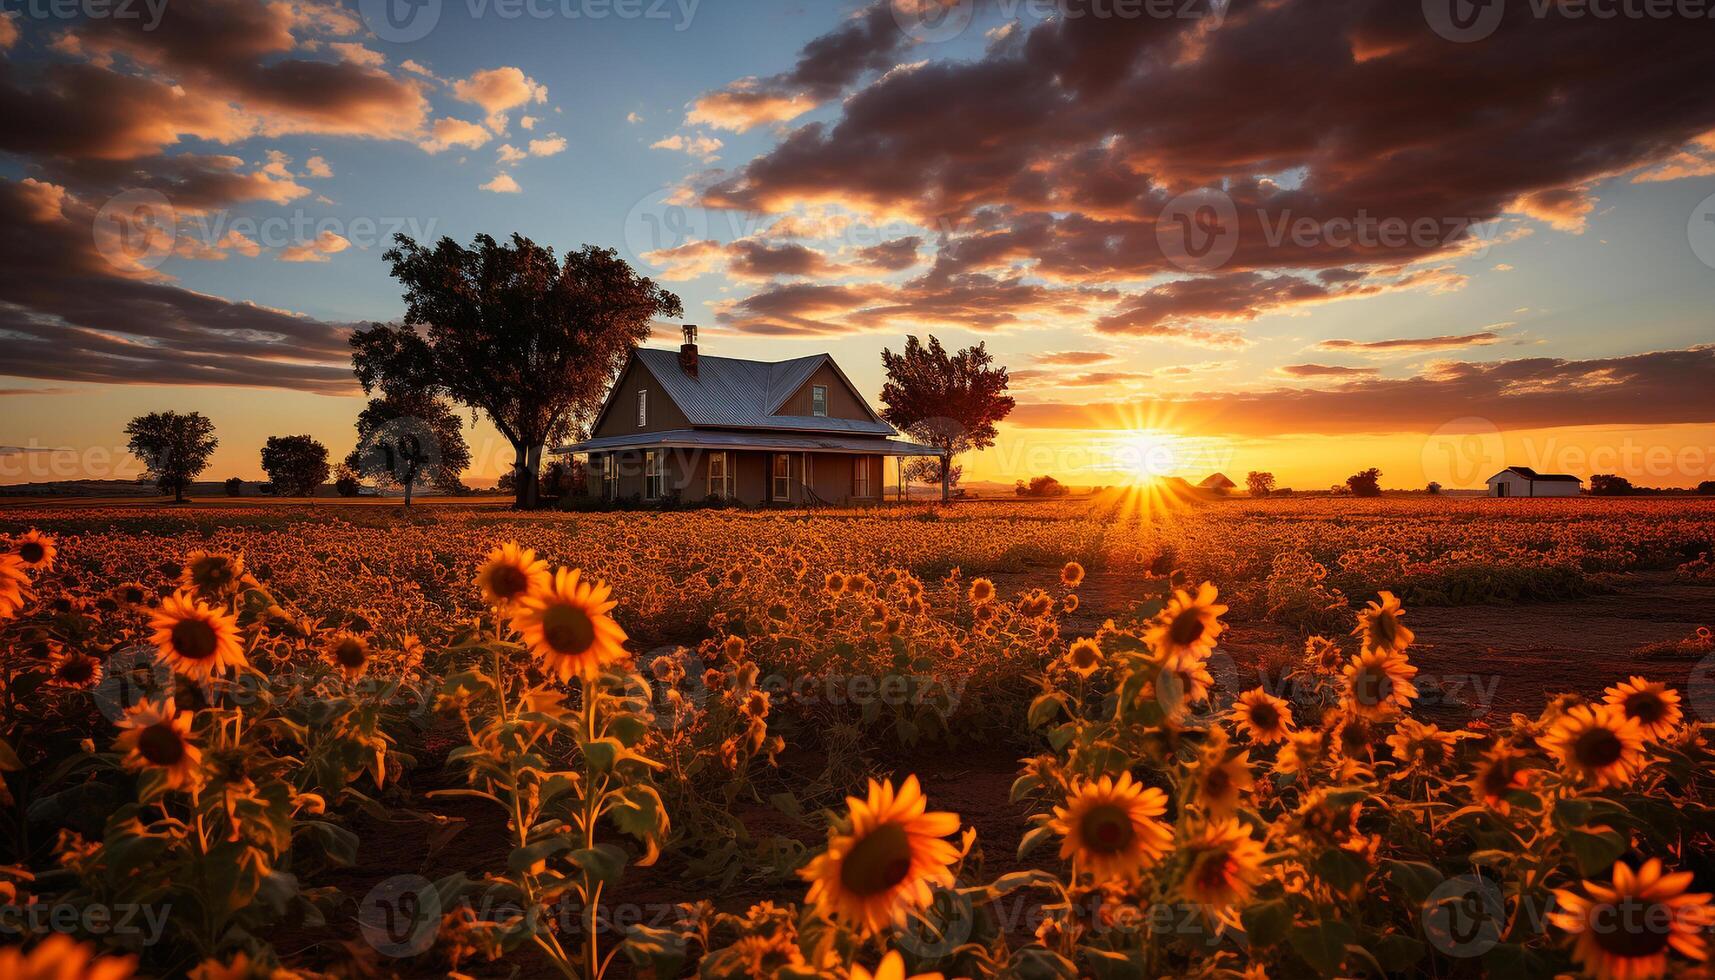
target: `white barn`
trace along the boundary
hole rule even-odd
[[[1574,476],[1563,474],[1540,474],[1527,467],[1512,466],[1489,478],[1487,484],[1489,497],[1577,497],[1582,491],[1582,481]]]

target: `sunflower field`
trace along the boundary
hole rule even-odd
[[[445,503],[408,515],[377,507],[42,508],[0,515],[0,978],[577,977],[973,978],[1707,976],[1715,892],[1715,505],[1696,501],[1488,501],[1416,499],[1220,502],[1163,512],[1102,499],[823,513],[515,514]],[[1506,658],[1526,630],[1510,630],[1465,670],[1508,686],[1494,704],[1452,695],[1437,632],[1466,634],[1497,611],[1570,638],[1595,614],[1635,620],[1635,636],[1590,664],[1556,664],[1554,634],[1531,638],[1537,662]]]

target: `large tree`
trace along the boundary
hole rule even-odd
[[[277,494],[284,496],[313,496],[316,491],[328,478],[330,471],[327,448],[309,435],[270,436],[261,452],[261,466],[273,484]]]
[[[371,399],[356,421],[358,443],[345,462],[346,469],[386,486],[403,489],[405,507],[410,507],[415,489],[432,487],[446,491],[457,491],[461,472],[470,465],[471,456],[463,435],[461,421],[446,400],[424,391],[405,391]]]
[[[352,335],[354,369],[366,392],[441,394],[484,413],[514,448],[515,506],[535,507],[542,448],[588,424],[631,351],[649,336],[653,320],[682,316],[680,299],[634,271],[615,251],[587,245],[559,260],[553,251],[516,234],[505,244],[479,234],[469,249],[446,237],[428,248],[401,234],[385,256],[405,290],[406,313],[404,326],[376,325]]]
[[[199,413],[169,412],[151,413],[132,419],[124,431],[129,437],[128,449],[146,466],[146,474],[163,494],[173,494],[176,503],[185,502],[184,494],[195,477],[207,468],[211,456],[218,443],[211,420]]]
[[[997,423],[1009,415],[1016,402],[1006,394],[1009,380],[1006,368],[993,366],[993,359],[982,343],[949,356],[938,339],[931,335],[927,346],[911,335],[900,355],[884,349],[882,356],[887,375],[881,396],[884,403],[883,417],[918,442],[938,448],[947,465],[940,468],[943,502],[950,500],[952,459],[960,453],[993,446]]]

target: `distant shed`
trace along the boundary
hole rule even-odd
[[[1576,497],[1582,493],[1582,480],[1574,476],[1565,474],[1541,474],[1528,467],[1512,466],[1491,477],[1487,482],[1489,496],[1498,498],[1511,497]]]

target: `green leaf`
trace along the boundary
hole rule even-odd
[[[1565,839],[1575,858],[1581,873],[1587,877],[1596,875],[1611,868],[1613,864],[1628,848],[1627,837],[1612,829],[1604,828],[1594,832],[1576,829],[1568,830],[1565,834]]]
[[[627,856],[624,851],[612,844],[599,844],[595,847],[576,850],[570,856],[570,860],[593,880],[609,885],[616,883],[620,879],[627,862]]]
[[[1141,951],[1128,954],[1092,948],[1087,948],[1083,952],[1085,962],[1089,968],[1089,974],[1097,980],[1142,980],[1145,974]]]
[[[1026,833],[1021,839],[1017,854],[1018,859],[1021,860],[1051,835],[1053,829],[1045,824]]]
[[[1241,922],[1251,945],[1257,947],[1272,946],[1285,939],[1292,922],[1292,913],[1284,900],[1274,899],[1257,903],[1244,909],[1241,913]]]
[[[623,832],[640,841],[658,839],[666,834],[669,824],[668,816],[661,798],[655,789],[645,784],[635,784],[626,787],[616,795],[617,800],[610,813],[615,825]]]
[[[1034,730],[1051,721],[1064,708],[1063,697],[1057,692],[1046,692],[1036,697],[1030,706],[1027,716],[1027,726],[1029,730]]]
[[[1364,881],[1368,873],[1368,866],[1363,857],[1350,851],[1336,847],[1324,851],[1314,860],[1313,867],[1318,877],[1339,889],[1345,890]]]
[[[1398,933],[1389,933],[1374,944],[1374,954],[1377,961],[1388,973],[1397,975],[1408,973],[1411,967],[1420,961],[1427,952],[1427,945],[1420,940]]]
[[[572,839],[566,835],[555,836],[514,848],[508,856],[508,869],[515,874],[523,874],[539,862],[545,862],[548,858],[572,848]]]
[[[5,739],[0,739],[0,771],[12,772],[21,771],[24,765],[10,744]]]
[[[1346,946],[1355,941],[1356,935],[1351,926],[1338,920],[1294,925],[1288,935],[1289,944],[1301,957],[1325,976],[1335,976],[1346,958]]]
[[[1392,881],[1413,905],[1421,905],[1427,898],[1444,880],[1443,874],[1435,867],[1427,863],[1387,860],[1381,863]]]

